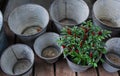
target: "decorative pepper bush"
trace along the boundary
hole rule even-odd
[[[64,57],[68,57],[69,56],[71,61],[75,63],[75,64],[79,64],[85,66],[89,65],[95,67],[97,67],[97,61],[98,63],[97,59],[102,56],[101,55],[101,54],[105,54],[106,53],[106,49],[104,48],[104,44],[105,45],[103,40],[106,38],[110,37],[110,31],[104,30],[102,29],[98,26],[94,26],[92,22],[90,21],[88,21],[83,23],[79,26],[69,27],[64,27],[61,32],[61,36],[58,40],[58,44],[62,46],[64,48],[63,55],[64,53]],[[101,57],[100,60],[102,60]]]

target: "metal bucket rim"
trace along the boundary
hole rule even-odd
[[[8,75],[14,76],[17,75],[15,76],[20,76],[25,74],[32,69],[32,68],[34,64],[35,59],[34,54],[34,53],[35,52],[31,51],[33,54],[33,58],[34,56],[33,61],[33,62],[28,69],[28,70],[21,74],[17,74],[13,75],[6,73],[3,69],[1,65],[2,65],[1,62],[3,54],[7,51],[3,51],[3,52],[0,58],[0,62],[1,70]],[[12,45],[5,49],[6,50],[13,46],[19,45],[22,46],[20,45],[25,46],[26,46],[30,49],[32,50],[28,45],[22,44],[18,43],[20,44],[16,44]],[[8,49],[8,51],[9,51],[9,50]]]
[[[49,9],[51,20],[52,18],[52,21],[58,24],[62,25],[64,23],[60,23],[59,21],[52,17],[52,14],[53,16],[51,9],[52,11],[53,3],[54,5],[57,0],[54,0],[54,1],[51,5]],[[81,24],[83,22],[88,19],[90,12],[89,8],[86,2],[82,0],[84,3],[85,4],[86,4],[87,9],[88,7],[88,16],[85,18],[87,19],[85,19],[79,23],[75,24],[77,25]],[[72,26],[71,24],[70,26]]]
[[[108,54],[112,54],[116,55],[120,57],[120,55],[117,53],[110,51],[111,52],[106,52],[108,53],[104,55],[105,61],[105,62],[114,67],[120,69],[120,64],[119,66],[115,64],[112,62],[111,61],[106,55]]]
[[[60,35],[54,32],[48,32],[46,33],[45,33],[37,38],[34,43],[33,45],[36,55],[41,58],[47,60],[51,60],[59,57],[63,52],[63,49],[60,45],[59,49],[60,51],[58,55],[54,57],[50,58],[47,58],[40,55],[36,52],[38,50],[35,50],[36,46],[35,47],[36,41],[38,41],[39,40],[41,36],[43,36],[47,34],[54,34],[58,36]]]
[[[3,16],[1,10],[0,11],[0,32],[2,30],[3,22]]]
[[[97,17],[96,17],[95,13],[95,9],[94,9],[98,1],[99,3],[99,0],[98,0],[94,3],[92,11],[93,9],[92,15],[93,13],[93,15],[98,21],[99,22],[105,27],[107,28],[111,28],[116,30],[120,30],[120,27],[111,27],[107,25],[103,22]]]
[[[10,28],[10,30],[14,33],[19,36],[28,37],[36,35],[42,32],[46,29],[48,24],[49,24],[49,15],[47,10],[46,10],[47,9],[42,6],[37,4],[31,3],[30,3],[28,4],[21,5],[15,8],[10,14],[8,18],[8,24]],[[10,15],[16,11],[18,9],[24,6],[32,6],[30,5],[34,6],[38,6],[45,10],[47,14],[48,14],[48,21],[45,26],[46,27],[42,28],[43,29],[39,32],[35,34],[24,36],[26,35],[23,35],[19,34],[12,30],[12,29],[9,24],[10,24],[9,19],[10,21]]]

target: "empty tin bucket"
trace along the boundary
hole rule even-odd
[[[16,34],[17,34],[17,35],[21,40],[25,41],[29,41],[34,39],[46,31],[46,28],[49,21],[49,16],[47,11],[46,10],[46,9],[39,5],[33,4],[27,4],[20,6],[13,10],[8,19],[8,23],[11,30]]]
[[[56,33],[48,32],[50,33],[46,33],[40,36],[35,40],[34,47],[35,53],[42,59],[43,59],[49,63],[53,63],[57,61],[59,57],[62,53],[63,52],[63,48],[57,44],[57,41],[59,37],[60,36]]]
[[[9,75],[16,76],[29,76],[30,72],[31,74],[33,64],[34,62],[34,54],[32,49],[26,45],[22,44],[17,44],[13,45],[9,47],[5,50],[1,56],[0,62],[2,71]]]
[[[7,44],[7,38],[6,37],[4,28],[3,23],[3,17],[1,11],[0,12],[0,57],[2,53],[7,46],[8,42]]]
[[[58,29],[59,32],[62,28],[62,27],[67,26],[71,26],[78,25],[87,19],[89,15],[89,9],[86,3],[82,0],[55,0],[52,4],[50,8],[50,14],[51,18],[54,22]]]
[[[118,0],[97,0],[94,5],[93,8],[93,20],[96,26],[97,25],[98,25],[104,29],[106,29],[112,31],[112,34],[110,35],[115,36],[120,36],[120,12],[119,14],[120,10],[120,1]]]

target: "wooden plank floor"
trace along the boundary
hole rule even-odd
[[[101,65],[97,68],[91,68],[84,72],[77,73],[72,71],[67,64],[66,60],[61,56],[61,57],[57,62],[53,64],[49,64],[47,63],[43,60],[42,60],[35,55],[35,62],[33,68],[32,74],[29,76],[120,76],[119,72],[111,73],[106,72],[102,67]],[[29,3],[31,1],[34,3],[40,4],[44,1],[46,2],[44,2],[43,6],[47,7],[46,8],[47,10],[50,4],[53,0],[9,0],[7,8],[6,12],[5,10],[4,22],[5,20],[4,24],[8,40],[9,46],[17,43],[22,43],[10,30],[6,21],[7,21],[8,16],[11,11],[16,7],[23,4]],[[51,22],[50,23],[48,27],[48,31],[50,31],[55,32],[56,30],[55,26],[54,28]],[[4,74],[0,68],[0,76],[9,76],[5,74],[5,72]],[[44,5],[45,3],[49,3],[46,5]],[[47,2],[48,1],[50,2]]]

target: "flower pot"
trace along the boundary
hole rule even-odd
[[[70,57],[66,57],[67,62],[71,70],[72,68],[72,71],[77,72],[83,72],[90,68],[92,66],[84,66],[73,63],[69,58]]]
[[[116,72],[120,70],[120,54],[119,54],[115,52],[111,51],[112,52],[108,52],[108,53],[104,55],[104,60],[106,61],[102,64],[104,69],[109,72]]]
[[[51,5],[50,10],[50,14],[51,18],[54,22],[58,29],[59,32],[62,28],[62,27],[67,26],[71,26],[78,25],[83,22],[88,18],[89,14],[89,9],[86,3],[82,0],[55,0]]]
[[[32,49],[26,45],[22,44],[16,44],[14,45],[13,45],[9,47],[5,50],[1,56],[0,63],[2,71],[6,73],[7,75],[16,76],[29,76],[30,75],[32,71],[32,67],[34,62],[34,54]]]
[[[39,5],[35,4],[26,4],[21,6],[20,6],[13,10],[8,19],[8,24],[10,28],[10,30],[14,32],[22,41],[27,42],[31,42],[29,41],[33,40],[45,32],[46,30],[47,25],[49,21],[49,16],[47,11],[46,10],[46,9]]]
[[[58,47],[57,40],[59,37],[59,35],[55,33],[49,32],[50,33],[46,33],[40,36],[35,40],[34,47],[35,53],[42,59],[49,63],[53,63],[57,61],[59,57],[62,53],[63,52],[63,48],[59,46]]]
[[[111,36],[120,36],[120,32],[119,34],[120,30],[120,16],[119,18],[120,14],[120,8],[119,10],[120,6],[120,2],[117,0],[97,0],[94,5],[93,8],[93,15],[92,13],[93,17],[93,20],[94,24],[99,26],[103,28],[104,29],[106,29],[112,31]]]
[[[118,56],[119,58],[120,56],[120,46],[119,48],[120,42],[120,38],[117,37],[113,38],[112,38],[107,41],[105,45],[107,46],[105,46],[108,53],[110,52],[111,53]],[[111,62],[109,58],[105,55],[104,57],[105,59],[105,63],[103,65],[104,69],[109,72],[115,72],[119,70],[120,68],[119,66],[120,66],[120,65],[117,65],[115,63]],[[113,58],[115,58],[114,56]]]

